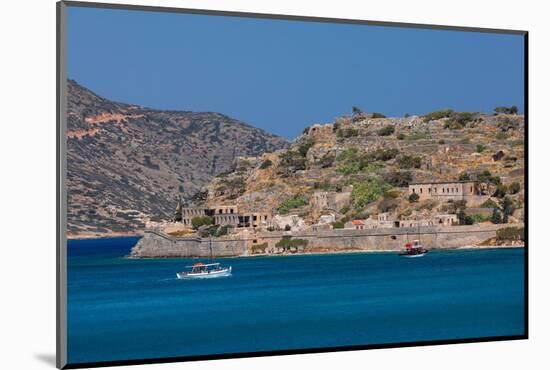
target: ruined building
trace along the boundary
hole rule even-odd
[[[214,218],[214,225],[228,225],[236,227],[257,227],[262,225],[271,219],[271,214],[266,212],[240,212],[238,206],[227,205],[222,206],[204,207],[190,207],[181,209],[181,222],[188,227],[192,227],[192,218],[200,216],[208,216]]]

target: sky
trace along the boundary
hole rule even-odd
[[[67,49],[67,76],[107,99],[159,109],[219,112],[275,134],[292,139],[313,123],[327,123],[342,115],[350,113],[353,105],[367,112],[380,112],[390,116],[425,113],[445,108],[466,111],[492,112],[495,107],[515,105],[523,112],[524,92],[523,36],[518,35],[342,24],[125,10],[72,7],[68,8]]]

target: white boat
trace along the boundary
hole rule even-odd
[[[199,262],[189,266],[185,266],[191,270],[176,273],[178,279],[204,279],[211,278],[226,277],[231,276],[232,267],[223,267],[218,263],[212,263],[206,264]]]
[[[422,257],[429,251],[426,249],[421,245],[419,240],[415,240],[412,243],[408,243],[404,246],[406,247],[405,251],[399,254],[402,257],[409,258],[413,258]]]

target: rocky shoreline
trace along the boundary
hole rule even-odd
[[[416,228],[403,228],[359,230],[332,230],[312,232],[262,232],[241,236],[230,236],[219,238],[202,238],[198,236],[176,237],[153,230],[147,230],[131,252],[131,256],[137,258],[194,257],[226,257],[272,255],[289,255],[331,253],[378,252],[393,252],[402,250],[407,242],[418,238],[427,249],[451,250],[456,249],[480,249],[514,247],[520,247],[524,244],[521,240],[511,241],[500,240],[499,244],[488,242],[497,236],[497,231],[508,226],[505,225],[475,225],[473,226],[460,226],[442,227],[436,226]]]

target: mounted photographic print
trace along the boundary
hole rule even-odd
[[[333,351],[527,338],[527,95],[527,31],[479,29],[352,20],[89,3],[60,2],[58,12],[58,368],[68,368]]]

